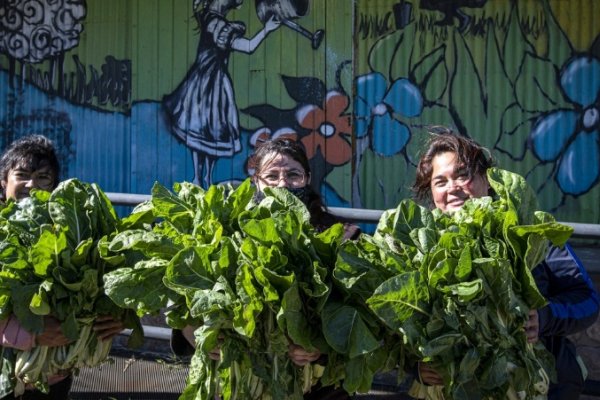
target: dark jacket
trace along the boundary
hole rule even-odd
[[[556,357],[557,383],[551,384],[548,400],[567,399],[571,400],[577,398],[583,389],[584,379],[576,352],[575,346],[566,336],[585,330],[595,322],[599,311],[599,296],[582,264],[569,245],[560,249],[552,245],[545,260],[532,271],[535,280],[540,291],[549,302],[546,306],[538,310],[539,322],[539,337],[548,350]]]

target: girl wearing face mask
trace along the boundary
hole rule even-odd
[[[259,196],[266,187],[281,187],[285,188],[299,198],[307,207],[311,215],[311,224],[319,231],[325,230],[334,224],[341,221],[332,215],[328,213],[319,196],[310,186],[310,166],[304,150],[299,142],[289,139],[281,138],[263,143],[257,149],[253,158],[255,170],[253,180],[258,190]],[[288,349],[288,354],[293,362],[300,367],[308,363],[317,362],[321,356],[320,352],[308,352],[300,346],[290,343]],[[331,386],[326,388],[314,389],[305,395],[305,399],[349,399],[348,394],[342,389],[335,389]],[[357,226],[345,222],[344,227],[346,239],[356,239],[360,232]]]
[[[307,207],[311,216],[311,223],[319,232],[325,230],[334,224],[340,222],[344,223],[345,239],[356,239],[360,232],[357,226],[346,222],[328,213],[320,197],[310,186],[311,176],[309,163],[305,151],[300,143],[289,139],[282,138],[265,142],[258,147],[252,159],[255,170],[253,180],[260,194],[265,187],[284,187],[299,198]]]
[[[299,142],[289,139],[282,138],[265,142],[258,147],[252,159],[252,164],[255,170],[252,180],[257,187],[256,201],[262,198],[262,191],[267,187],[280,187],[285,188],[299,198],[307,207],[311,215],[311,223],[317,231],[323,231],[336,223],[344,223],[345,239],[357,239],[360,234],[360,230],[357,226],[344,221],[328,213],[319,196],[310,186],[310,169],[307,157],[303,148]],[[173,330],[171,345],[176,355],[191,355],[195,341],[194,334],[195,327],[185,327],[182,331]],[[310,352],[291,342],[288,347],[289,358],[300,367],[312,362],[323,363],[323,355],[319,352]],[[337,400],[350,399],[348,393],[341,388],[329,387],[313,387],[309,393],[305,394],[304,399],[317,400]],[[220,351],[217,347],[210,353],[210,357],[215,360],[220,360]]]
[[[567,244],[562,248],[550,245],[545,260],[532,271],[536,284],[548,301],[548,305],[538,310],[531,310],[525,328],[525,333],[530,343],[541,341],[555,357],[558,382],[551,383],[548,396],[548,400],[569,399],[577,399],[582,391],[585,378],[580,358],[576,355],[576,347],[566,336],[586,329],[594,323],[598,315],[599,307],[598,295],[584,267],[576,256],[571,247]],[[432,206],[446,212],[459,210],[467,199],[485,196],[494,196],[487,179],[486,171],[493,164],[489,151],[471,140],[447,131],[442,134],[436,134],[432,137],[426,150],[418,164],[416,178],[413,188],[417,199],[430,202]],[[432,367],[421,362],[417,370],[421,382],[427,385],[440,385],[444,382]]]

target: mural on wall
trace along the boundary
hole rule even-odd
[[[566,221],[599,222],[600,172],[600,26],[594,18],[600,6],[596,1],[517,0],[321,0],[171,0],[150,6],[141,0],[13,0],[0,3],[0,148],[20,136],[33,132],[44,133],[58,144],[64,175],[99,183],[106,191],[148,193],[155,180],[168,186],[177,181],[192,180],[206,187],[211,183],[240,181],[253,172],[247,161],[255,146],[266,139],[286,135],[304,143],[314,173],[311,182],[330,206],[348,206],[380,209],[394,207],[402,198],[409,197],[416,161],[431,125],[445,125],[490,147],[500,166],[524,174],[537,191],[542,207]],[[118,18],[104,19],[104,9],[118,9]]]
[[[599,174],[599,115],[598,40],[592,41],[590,48],[576,50],[560,24],[548,0],[526,2],[473,0],[457,1],[417,0],[413,1],[358,3],[358,30],[353,34],[359,48],[352,87],[344,87],[340,81],[328,88],[316,77],[282,77],[286,92],[297,104],[294,109],[280,109],[269,104],[252,105],[241,111],[260,120],[263,125],[251,138],[250,146],[263,139],[284,135],[296,138],[304,144],[316,174],[312,183],[324,196],[329,205],[375,208],[393,207],[402,198],[411,196],[407,183],[412,180],[416,160],[427,131],[434,130],[436,125],[449,126],[460,134],[474,138],[492,150],[500,165],[524,174],[536,188],[545,209],[560,213],[568,198],[573,202],[587,193],[595,205]],[[352,188],[350,197],[340,197],[339,182],[328,178],[336,168],[352,162]],[[399,182],[397,172],[376,177],[369,168],[388,159],[405,160],[398,173],[411,177]],[[375,202],[364,198],[376,186],[381,194]],[[362,49],[366,55],[364,66],[360,66]],[[338,75],[351,60],[338,66]]]
[[[325,31],[319,29],[314,35],[293,20],[299,17],[305,15],[308,9],[308,0],[256,0],[256,15],[265,26],[250,39],[245,38],[246,26],[242,21],[231,22],[226,17],[229,11],[242,5],[243,0],[194,0],[194,12],[200,31],[200,35],[196,60],[183,81],[174,92],[164,97],[163,104],[172,133],[186,144],[192,152],[195,175],[193,182],[207,188],[213,182],[214,169],[217,159],[232,156],[241,151],[239,118],[232,81],[228,71],[228,63],[230,52],[235,51],[252,54],[268,35],[282,24],[307,37],[311,42],[312,49],[318,49]]]
[[[524,174],[537,191],[545,209],[556,212],[590,210],[597,221],[598,184],[600,180],[600,27],[591,19],[593,2],[580,2],[580,9],[570,9],[553,0],[530,1],[452,1],[417,0],[397,2],[374,21],[387,21],[394,15],[396,23],[381,33],[383,23],[368,23],[369,7],[364,3],[359,7],[361,26],[356,35],[367,39],[371,33],[375,38],[363,48],[367,61],[357,72],[354,108],[354,130],[357,150],[356,159],[360,163],[362,149],[370,147],[377,156],[400,154],[406,161],[405,170],[412,172],[427,125],[443,124],[466,136],[474,138],[492,150],[500,165]],[[571,24],[567,18],[578,11],[583,32],[594,35],[586,36],[572,26],[573,38],[586,44],[577,48],[565,30]],[[353,204],[361,204],[360,195],[368,188],[354,185]],[[409,190],[400,189],[391,182],[387,190],[398,192],[400,197],[410,196]]]
[[[85,2],[81,1],[59,1],[49,2],[19,1],[3,2],[1,18],[2,22],[2,34],[0,42],[0,50],[9,56],[11,83],[12,85],[16,76],[16,62],[20,61],[22,66],[39,63],[46,60],[51,60],[50,72],[47,77],[45,90],[61,92],[64,85],[62,78],[62,68],[66,51],[78,45],[80,35],[83,29],[82,22],[86,15]],[[22,70],[19,77],[24,78],[24,74]],[[59,82],[54,82],[55,78]]]
[[[243,37],[247,28],[243,22],[232,22],[226,19],[227,13],[232,9],[241,5],[244,0],[194,0],[194,12],[200,28],[200,36],[196,60],[183,81],[174,92],[165,97],[163,104],[170,121],[171,131],[192,150],[195,175],[193,182],[208,187],[212,182],[213,169],[217,158],[230,157],[241,150],[238,113],[233,86],[228,71],[228,58],[231,51],[239,51],[249,54],[253,53],[270,32],[278,28],[280,23],[272,14],[266,22],[263,29],[250,39]]]
[[[352,157],[351,135],[352,137],[351,115],[348,111],[350,96],[341,85],[339,73],[348,63],[344,63],[338,67],[336,87],[328,89],[321,79],[310,77],[282,77],[286,92],[296,104],[292,109],[282,109],[269,105],[255,105],[241,110],[259,120],[263,125],[254,132],[250,139],[250,145],[255,147],[263,141],[283,136],[300,141],[305,149],[311,168],[311,185],[333,204],[339,205],[342,200],[332,187],[325,180],[327,174],[337,167],[349,163]]]
[[[8,63],[7,74],[3,80],[2,116],[0,120],[0,148],[4,148],[15,139],[31,133],[41,133],[54,141],[61,164],[60,176],[68,176],[69,163],[74,157],[72,115],[57,105],[59,98],[74,104],[89,106],[100,106],[108,104],[125,109],[129,107],[131,94],[131,69],[129,60],[118,60],[108,55],[100,71],[90,65],[90,75],[77,55],[72,56],[76,71],[67,75],[64,70],[66,52],[78,46],[87,10],[84,0],[35,1],[17,0],[3,3],[0,7],[0,54],[4,54]],[[39,101],[38,93],[45,93],[45,101]],[[36,68],[43,63],[48,64],[46,69]]]
[[[65,51],[78,45],[82,27],[81,21],[85,18],[85,4],[75,1],[67,4],[63,1],[58,1],[51,4],[21,1],[2,5],[1,22],[0,51],[8,56],[9,64],[8,87],[12,89],[5,101],[7,105],[7,117],[0,119],[0,128],[2,132],[0,139],[0,147],[4,148],[15,139],[41,127],[46,135],[58,144],[59,158],[68,160],[71,154],[70,145],[71,124],[68,115],[48,107],[37,108],[31,113],[22,113],[23,89],[26,74],[24,66],[34,64],[46,61],[50,62],[50,73],[45,76],[36,76],[39,83],[49,92],[62,93],[65,89],[64,81],[56,77],[61,75]],[[65,173],[66,163],[63,163],[61,172]],[[17,72],[17,62],[22,66]]]

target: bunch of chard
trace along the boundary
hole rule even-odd
[[[176,184],[173,193],[158,184],[153,187],[151,200],[138,206],[124,222],[129,227],[103,243],[105,259],[117,266],[121,264],[130,266],[110,272],[106,279],[107,294],[119,305],[137,310],[140,314],[165,312],[168,324],[174,328],[195,326],[196,350],[191,362],[188,384],[180,399],[213,399],[218,394],[224,399],[300,399],[318,378],[322,371],[309,365],[303,368],[296,367],[287,355],[289,342],[293,342],[307,349],[327,353],[330,349],[322,334],[320,314],[330,291],[327,283],[334,265],[336,250],[343,237],[343,226],[337,225],[322,233],[317,233],[310,224],[310,215],[302,202],[284,189],[266,189],[264,200],[253,201],[255,190],[247,180],[236,188],[215,185],[206,190],[189,183]],[[220,348],[220,361],[208,358],[208,351]]]
[[[0,318],[4,319],[14,315],[24,329],[34,334],[44,332],[44,317],[53,317],[61,323],[61,330],[72,343],[59,347],[36,346],[30,351],[2,348],[3,377],[0,387],[0,393],[6,394],[12,391],[19,396],[27,385],[33,385],[46,393],[48,389],[48,376],[73,372],[81,367],[96,365],[106,360],[111,346],[111,341],[99,341],[92,328],[95,317],[109,315],[124,322],[126,327],[137,328],[130,344],[140,343],[143,338],[138,318],[131,312],[119,308],[103,292],[103,275],[111,268],[100,257],[97,245],[104,236],[113,234],[117,229],[119,220],[110,202],[97,186],[73,179],[62,182],[52,193],[33,190],[30,197],[17,202],[9,200],[0,211]]]
[[[373,239],[343,244],[334,275],[339,285],[356,298],[360,297],[391,333],[396,333],[404,348],[398,354],[398,363],[401,370],[420,361],[431,363],[444,380],[443,388],[430,388],[427,398],[464,399],[521,399],[544,398],[554,372],[553,357],[540,343],[534,345],[527,342],[524,327],[529,311],[544,306],[547,302],[537,289],[531,271],[544,259],[549,243],[563,245],[573,229],[557,223],[551,215],[537,210],[534,194],[522,177],[507,171],[490,168],[488,178],[495,196],[468,200],[460,210],[452,213],[426,209],[409,200],[402,201],[396,209],[384,212]]]

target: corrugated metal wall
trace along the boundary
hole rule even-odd
[[[233,141],[231,154],[224,155],[180,141],[174,133],[176,115],[165,106],[165,99],[181,86],[201,81],[195,61],[203,51],[215,50],[200,42],[202,25],[194,18],[193,0],[124,0],[4,2],[0,5],[0,114],[2,147],[18,136],[35,131],[47,134],[59,144],[65,175],[99,183],[107,191],[148,193],[155,180],[169,186],[174,182],[206,177],[205,183],[244,179],[247,175],[246,163],[256,141],[286,133],[303,142],[311,159],[314,185],[320,189],[329,205],[388,209],[409,195],[418,157],[431,125],[445,125],[489,147],[500,166],[524,174],[538,193],[541,205],[564,221],[600,223],[600,113],[599,96],[600,84],[599,3],[593,0],[483,0],[479,1],[313,0],[305,11],[306,0],[284,1],[302,14],[291,20],[305,29],[303,34],[284,26],[270,33],[251,55],[229,49],[219,54],[222,71],[230,76],[233,95],[219,98],[217,110],[232,102],[239,121],[239,147]],[[257,14],[254,1],[245,0],[240,8],[224,13],[223,26],[245,27],[244,37],[251,38],[264,27]],[[208,112],[199,102],[224,81],[207,80],[201,90],[189,91],[198,99],[187,103],[185,129],[192,130],[193,118]],[[314,35],[322,29],[324,36],[318,47]]]

